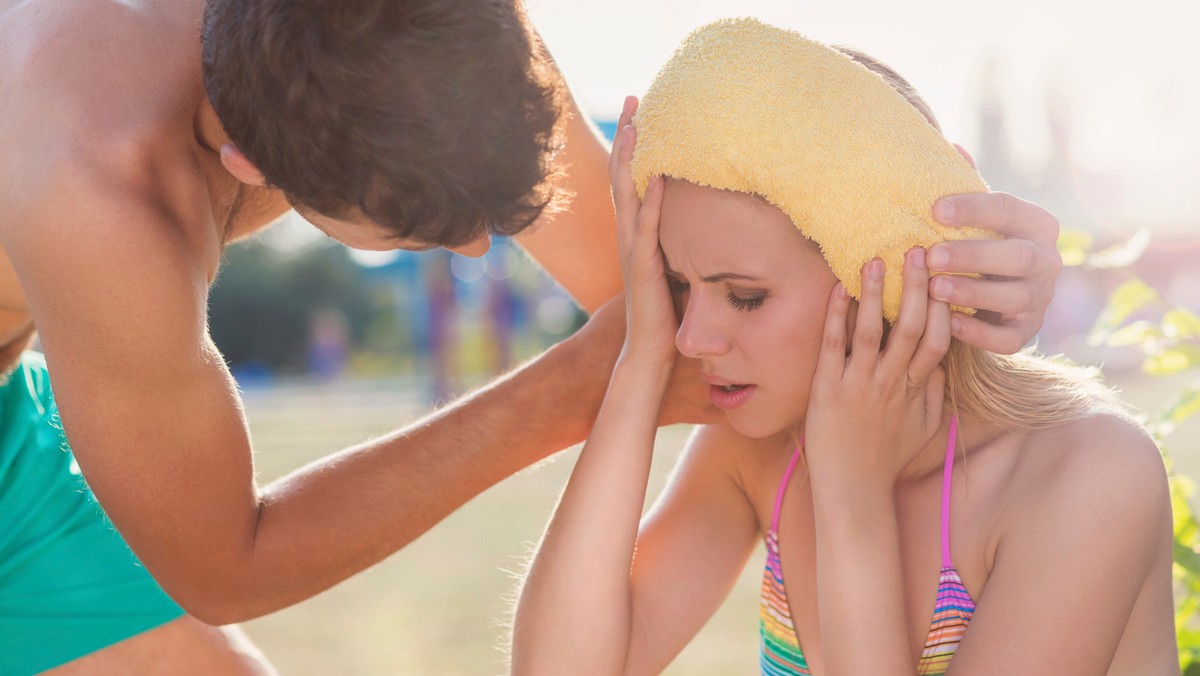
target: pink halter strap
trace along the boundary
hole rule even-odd
[[[941,511],[941,534],[942,568],[952,568],[950,544],[950,508],[952,477],[958,429],[957,415],[953,414],[950,419],[943,474],[942,500]]]
[[[956,413],[950,418],[943,473],[941,509],[941,540],[942,568],[952,568],[950,541],[950,504],[953,469],[958,430],[958,421]],[[782,504],[790,479],[800,458],[804,442],[802,438],[788,465],[777,490],[770,529],[771,533],[777,533]]]

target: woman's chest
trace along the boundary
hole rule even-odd
[[[961,635],[974,602],[982,593],[995,555],[992,528],[1001,501],[978,485],[993,483],[973,474],[970,484],[957,469],[949,488],[949,510],[943,510],[941,474],[898,490],[894,517],[881,514],[879,518],[895,518],[900,542],[899,553],[880,550],[868,560],[852,562],[862,567],[860,574],[870,575],[873,566],[883,574],[893,574],[894,565],[885,567],[882,562],[899,557],[906,634],[915,663],[925,654],[927,658],[954,648],[943,644],[948,636]],[[803,469],[798,467],[786,485],[756,496],[756,508],[769,540],[762,595],[765,641],[769,633],[786,634],[789,622],[811,673],[820,674],[826,661],[820,639],[818,599],[863,592],[855,589],[819,589],[820,561],[812,495]],[[870,645],[870,637],[864,637],[863,646]]]

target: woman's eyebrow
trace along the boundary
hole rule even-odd
[[[724,272],[702,277],[701,281],[705,283],[717,283],[722,281],[731,280],[754,282],[760,282],[761,279],[753,276],[729,272]]]
[[[702,283],[718,283],[722,281],[730,280],[754,282],[761,282],[761,279],[753,276],[729,272],[724,272],[702,277]],[[683,275],[673,270],[670,265],[666,260],[664,255],[664,271],[667,276],[683,279]]]

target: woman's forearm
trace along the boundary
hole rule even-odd
[[[816,533],[817,601],[822,652],[825,657],[826,673],[832,676],[867,674],[914,674],[915,666],[910,651],[904,600],[899,535],[893,496],[886,490],[872,497],[864,497],[861,492],[851,498],[822,492],[814,480],[814,502]]]
[[[621,673],[628,650],[632,608],[630,572],[645,495],[658,413],[671,365],[622,358],[617,364],[596,423],[551,520],[522,590],[514,625],[513,670],[517,674]]]

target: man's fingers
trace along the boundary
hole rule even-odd
[[[1029,314],[1023,315],[1019,318],[997,323],[991,323],[956,312],[951,319],[951,328],[953,337],[961,341],[982,349],[1000,354],[1014,354],[1026,345],[1025,335],[1034,335],[1040,326],[1031,326],[1030,324],[1041,319],[1040,315]]]
[[[970,240],[942,242],[931,247],[928,257],[929,268],[936,273],[972,273],[1013,277],[1034,277],[1043,278],[1056,274],[1061,267],[1061,257],[1055,248],[1042,246],[1027,239],[1006,239],[1002,240]]]
[[[938,222],[950,226],[969,226],[992,230],[1006,236],[1028,239],[1053,247],[1059,235],[1059,223],[1053,215],[1041,206],[1002,192],[952,195],[941,198],[934,204],[933,215]]]
[[[997,280],[979,279],[957,276],[937,275],[930,281],[930,295],[935,299],[956,306],[993,312],[1006,317],[1021,315],[1025,313],[1044,309],[1050,300],[1044,296],[1044,290],[1040,284],[1022,279]]]

